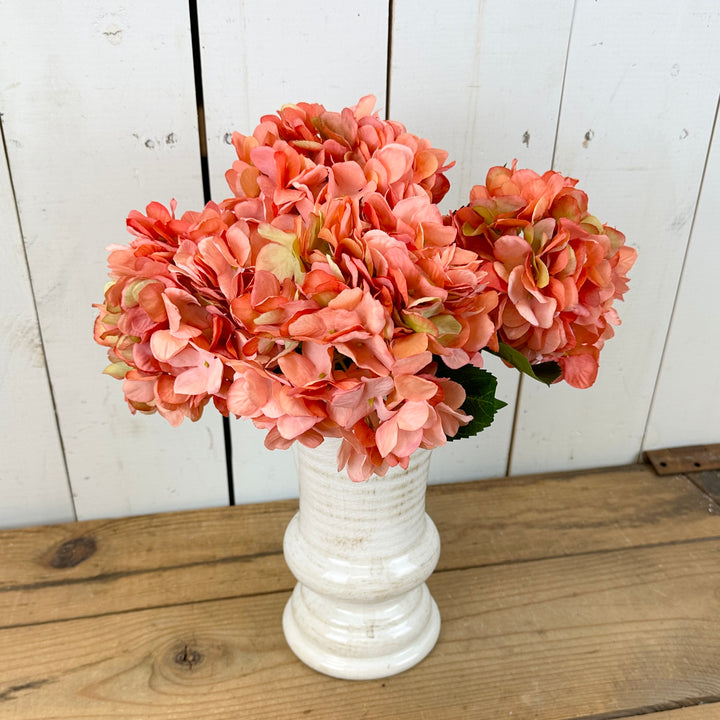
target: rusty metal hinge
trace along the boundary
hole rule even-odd
[[[720,444],[677,447],[646,451],[644,455],[646,460],[652,465],[657,474],[662,475],[720,469]]]

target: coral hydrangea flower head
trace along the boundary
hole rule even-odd
[[[325,196],[351,195],[372,189],[381,193],[392,207],[402,198],[424,193],[436,204],[444,197],[450,186],[444,172],[453,165],[446,165],[447,152],[432,147],[428,141],[407,132],[405,126],[398,122],[382,120],[373,110],[376,98],[366,95],[356,106],[337,112],[328,112],[322,105],[303,103],[284,106],[275,116],[266,115],[250,137],[234,132],[232,139],[238,158],[226,175],[230,189],[243,207],[239,212],[264,209],[267,215],[307,211],[310,203],[330,199]],[[266,203],[251,202],[262,194]]]
[[[532,363],[557,362],[562,370],[562,378],[575,387],[586,388],[593,384],[597,375],[599,354],[606,340],[612,336],[619,319],[612,304],[627,292],[628,272],[636,260],[636,250],[626,246],[623,234],[588,213],[588,196],[576,187],[577,181],[552,171],[540,175],[530,170],[517,170],[515,161],[511,168],[495,167],[488,172],[486,184],[472,188],[469,205],[453,214],[462,245],[482,256],[490,287],[498,292],[499,302],[493,313],[498,340],[521,352]]]
[[[210,400],[222,414],[248,418],[265,432],[268,448],[287,448],[297,441],[313,448],[327,437],[342,438],[337,462],[356,482],[406,464],[415,449],[439,447],[456,435],[468,436],[487,426],[502,403],[494,398],[495,380],[482,368],[482,351],[505,344],[522,352],[532,363],[556,359],[569,383],[587,387],[594,379],[599,351],[618,320],[611,304],[626,291],[626,275],[635,258],[621,234],[587,214],[587,198],[568,177],[493,167],[484,186],[473,187],[470,204],[445,218],[436,205],[448,190],[447,153],[374,112],[374,97],[368,96],[337,113],[310,102],[284,106],[276,115],[264,116],[251,135],[233,134],[237,159],[226,175],[233,196],[177,218],[174,200],[168,209],[156,202],[130,214],[126,223],[133,237],[129,245],[109,247],[110,280],[95,323],[95,340],[108,348],[108,374],[120,380],[131,412],[160,413],[172,424],[198,419]]]

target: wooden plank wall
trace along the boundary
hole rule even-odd
[[[228,194],[222,173],[232,163],[231,130],[250,132],[261,116],[292,100],[318,101],[335,110],[372,91],[380,109],[448,151],[457,164],[450,174],[453,188],[443,207],[457,207],[490,166],[513,160],[540,171],[551,167],[580,179],[596,215],[622,229],[640,253],[616,338],[606,346],[596,387],[586,391],[534,386],[494,363],[508,407],[485,435],[437,451],[432,469],[434,482],[627,463],[651,447],[720,441],[720,380],[713,367],[720,348],[714,286],[720,263],[712,222],[720,185],[719,142],[711,143],[720,86],[720,57],[713,47],[720,27],[720,9],[715,1],[587,0],[444,1],[369,0],[316,9],[282,0],[261,3],[197,0],[197,14],[211,195],[219,201]],[[202,205],[202,185],[189,6],[168,0],[153,3],[82,0],[69,4],[0,2],[0,108],[5,150],[0,159],[0,258],[6,279],[0,288],[0,423],[0,527],[227,504],[222,424],[215,415],[174,430],[158,417],[130,416],[116,381],[101,375],[104,354],[92,341],[93,304],[102,298],[107,244],[126,241],[124,218],[129,210],[176,197],[181,211]],[[268,453],[250,423],[231,422],[236,501],[251,503],[295,494],[291,452]]]
[[[168,203],[173,196],[184,209],[203,204],[188,8],[171,0],[147,4],[81,1],[64,4],[43,1],[41,14],[37,4],[2,3],[0,19],[0,103],[7,153],[72,491],[78,518],[123,515],[227,503],[221,421],[210,415],[198,426],[173,429],[159,417],[130,416],[117,383],[100,373],[106,364],[104,353],[92,340],[93,302],[100,302],[106,277],[106,245],[126,241],[124,221],[128,211],[156,199]],[[12,457],[26,497],[39,506],[46,502],[46,474],[28,464],[27,456],[42,457],[61,476],[61,459],[52,455],[52,444],[45,446],[22,402],[8,407],[4,389],[3,412],[9,412],[31,442],[29,447],[2,440],[2,466]],[[41,516],[14,514],[2,518],[3,526],[41,521]],[[14,387],[22,373],[2,377],[3,389]],[[2,353],[14,352],[3,336]],[[47,521],[60,518],[48,512]]]

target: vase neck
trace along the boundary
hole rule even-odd
[[[337,472],[337,452],[341,441],[334,439],[327,440],[314,450],[298,445],[296,455],[300,502],[300,532],[310,543],[325,546],[331,554],[341,556],[368,553],[376,557],[391,556],[413,544],[425,532],[425,495],[429,471],[430,451],[419,450],[412,455],[407,470],[397,466],[389,469],[384,477],[373,475],[365,482],[352,482],[345,471]]]

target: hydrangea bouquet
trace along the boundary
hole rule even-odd
[[[547,384],[563,380],[576,387],[589,387],[596,378],[600,350],[619,322],[613,303],[627,291],[627,274],[637,257],[621,233],[588,213],[588,199],[573,180],[551,170],[542,175],[513,166],[491,168],[484,185],[472,187],[468,205],[444,215],[437,206],[449,188],[447,153],[373,112],[373,96],[337,113],[315,104],[286,105],[274,116],[264,116],[252,135],[232,134],[238,158],[225,175],[234,197],[176,217],[176,205],[149,204],[145,213],[131,211],[126,223],[134,237],[128,246],[109,247],[110,277],[95,325],[95,341],[109,348],[108,374],[120,379],[131,412],[159,413],[174,425],[199,418],[210,399],[222,414],[248,418],[265,431],[268,448],[287,448],[296,441],[314,448],[327,437],[342,438],[337,463],[357,482],[407,462],[415,449],[438,447],[455,438],[468,437],[488,426],[503,403],[495,398],[496,379],[482,367],[484,350]]]

